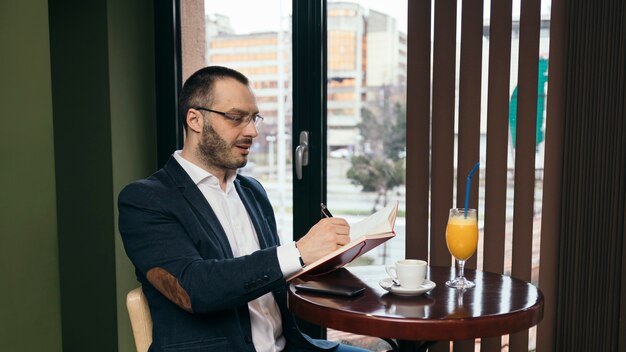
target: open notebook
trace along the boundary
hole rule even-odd
[[[350,225],[350,232],[351,242],[301,269],[289,277],[287,281],[291,280],[302,275],[313,276],[321,275],[343,266],[395,236],[394,227],[398,209],[398,201],[393,201],[384,208],[356,223]]]

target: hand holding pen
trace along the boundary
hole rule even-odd
[[[321,203],[320,205],[322,214],[325,218],[329,218],[333,217],[333,216],[328,209],[324,203]]]
[[[349,231],[350,233],[350,227],[346,220],[342,218],[335,218],[325,205],[321,203],[321,211],[324,218],[317,223],[301,238],[297,242],[297,247],[300,252],[302,260],[307,265],[342,246],[350,242]]]

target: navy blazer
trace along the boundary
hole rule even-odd
[[[149,351],[254,351],[247,303],[271,291],[280,309],[284,333],[289,351],[312,351],[334,348],[337,343],[312,339],[300,332],[291,313],[287,309],[287,287],[277,259],[276,248],[279,244],[273,209],[262,186],[253,178],[237,175],[234,185],[254,225],[261,249],[249,255],[234,258],[228,239],[214,212],[197,186],[172,156],[165,166],[149,177],[130,184],[123,189],[118,198],[120,231],[126,252],[136,269],[136,274],[148,301],[153,321],[153,341]]]

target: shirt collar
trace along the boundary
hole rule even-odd
[[[211,186],[219,188],[219,181],[216,176],[205,170],[199,166],[183,158],[181,154],[182,150],[178,150],[174,152],[173,156],[190,177],[195,184],[198,185],[201,183],[205,183]],[[233,182],[236,176],[236,173],[231,173],[226,180],[227,182],[225,193],[229,193],[233,188]]]

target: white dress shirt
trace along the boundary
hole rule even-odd
[[[215,213],[228,238],[234,257],[250,254],[261,249],[256,232],[244,205],[234,187],[235,173],[228,178],[225,192],[220,187],[219,180],[207,171],[185,159],[181,155],[181,151],[175,151],[174,157],[198,187]],[[279,309],[271,292],[248,303],[251,321],[252,339],[256,350],[260,352],[266,352],[283,351],[286,342],[282,332],[282,323]],[[280,267],[285,277],[290,275],[300,269],[299,253],[293,242],[277,246],[277,254]]]

